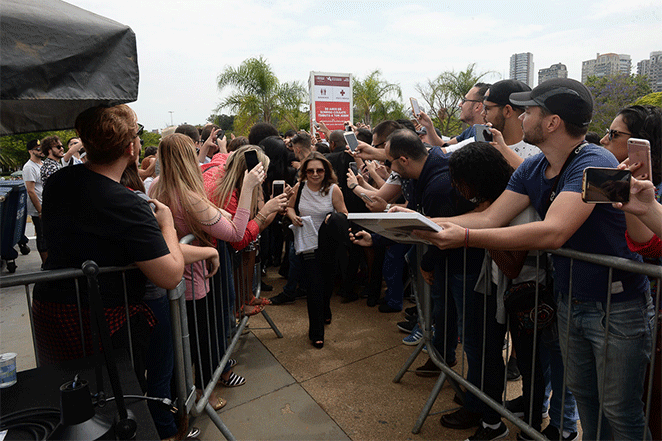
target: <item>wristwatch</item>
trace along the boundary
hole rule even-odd
[[[388,212],[390,209],[392,204],[390,203],[389,202],[386,206],[385,212]]]
[[[351,190],[353,190],[359,185],[356,183],[352,183],[354,184],[351,184],[347,187]]]

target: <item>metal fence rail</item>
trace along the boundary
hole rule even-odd
[[[175,289],[167,291],[170,308],[174,354],[174,376],[176,394],[175,405],[180,424],[187,423],[189,415],[196,416],[206,413],[227,440],[233,440],[234,436],[225,425],[218,414],[209,403],[209,398],[217,384],[230,357],[248,323],[249,316],[236,313],[233,292],[243,302],[252,295],[252,284],[240,283],[236,286],[232,285],[233,265],[225,243],[219,241],[220,265],[217,276],[210,278],[210,291],[206,298],[208,336],[215,335],[220,337],[215,339],[207,338],[209,343],[207,347],[192,347],[187,314],[187,307],[185,294],[186,286],[184,279]],[[62,269],[7,276],[0,279],[0,287],[5,288],[24,285],[29,314],[36,365],[41,366],[36,340],[32,309],[31,287],[36,283],[73,279],[76,292],[79,322],[84,356],[89,356],[85,348],[91,336],[86,334],[83,325],[83,314],[87,314],[87,308],[82,307],[81,294],[77,279],[87,277],[82,269]],[[211,378],[200,378],[205,385],[203,395],[198,399],[194,382],[194,375],[202,375],[202,371],[198,368],[194,374],[191,351],[215,353],[221,358],[214,367]],[[127,331],[129,335],[129,350],[133,366],[133,354],[131,336],[131,325],[125,273],[130,270],[136,270],[136,266],[99,268],[99,274],[118,273],[122,276],[124,291],[124,309],[127,320]],[[259,261],[250,270],[256,282],[258,299],[261,277]],[[282,339],[282,334],[268,315],[262,310],[263,315],[278,337]],[[180,243],[190,243],[195,239],[192,234],[181,239]],[[237,270],[242,279],[246,278],[246,269],[240,266]],[[256,252],[257,248],[252,247],[238,253]]]
[[[474,384],[447,365],[442,356],[432,344],[431,288],[425,282],[418,271],[411,273],[419,315],[419,322],[423,332],[423,338],[392,381],[399,383],[425,345],[430,357],[441,370],[441,374],[430,394],[412,430],[413,433],[419,433],[437,397],[446,381],[454,388],[460,400],[464,398],[460,386],[470,392],[533,439],[543,441],[547,439],[530,425],[533,402],[531,395],[529,403],[529,421],[523,421],[505,408],[506,377],[504,372],[504,393],[500,402],[493,399],[486,395],[483,389],[485,370],[481,369],[482,374],[479,385]],[[662,280],[662,266],[648,264],[610,256],[592,254],[562,249],[547,252],[571,259],[570,284],[570,305],[572,305],[572,265],[577,259],[610,268],[608,286],[611,286],[613,269],[617,269],[645,275],[652,279],[657,279],[657,292],[653,294],[655,313],[653,325],[651,360],[648,369],[648,382],[645,386],[645,421],[647,427],[650,421],[662,421],[662,415],[651,415],[651,405],[654,393],[654,381],[660,382],[660,378],[655,378],[656,366],[661,362],[656,352],[657,338],[660,331],[660,288]],[[609,292],[607,303],[607,316],[605,326],[605,343],[609,338],[609,320],[611,308],[611,293]],[[444,302],[451,301],[447,278],[444,290]],[[465,250],[463,300],[468,288],[466,281],[466,252]],[[562,397],[563,403],[566,393],[567,371],[564,370]],[[534,354],[536,350],[535,344],[538,331],[537,325],[538,316],[534,317]],[[422,256],[426,246],[420,244],[417,248],[417,256]],[[445,325],[436,324],[436,332],[444,332]],[[464,346],[462,352],[462,362],[460,372],[464,372]],[[535,309],[539,303],[539,293],[536,288]],[[483,335],[483,364],[485,359],[485,335]],[[536,272],[540,272],[540,257],[536,262]],[[534,355],[532,370],[536,368]],[[466,303],[461,310],[466,314]],[[446,306],[444,320],[448,319]],[[465,341],[463,328],[461,342]],[[605,362],[603,376],[608,367]],[[485,296],[489,295],[490,289],[486,289]],[[600,402],[600,410],[605,403]],[[609,386],[602,383],[601,388]],[[567,342],[560,341],[561,346]],[[487,265],[491,264],[487,258]]]

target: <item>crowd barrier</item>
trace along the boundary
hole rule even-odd
[[[431,288],[421,277],[416,265],[409,265],[413,268],[410,273],[419,315],[419,322],[423,331],[423,338],[392,381],[397,383],[402,379],[424,347],[427,347],[430,358],[441,369],[441,373],[419,415],[411,433],[419,433],[433,405],[443,386],[447,381],[461,400],[465,399],[461,387],[472,393],[487,405],[509,421],[531,438],[542,441],[547,439],[530,425],[531,420],[525,421],[507,410],[505,406],[507,386],[506,371],[504,369],[504,393],[500,402],[494,400],[485,394],[483,389],[485,369],[481,369],[482,374],[478,388],[460,374],[466,371],[464,347],[458,362],[458,372],[448,366],[441,355],[431,343],[433,335],[431,314]],[[617,269],[646,275],[652,279],[657,279],[657,292],[651,293],[656,313],[653,322],[652,347],[651,361],[648,367],[647,384],[644,385],[645,393],[645,400],[644,404],[646,425],[653,428],[653,439],[658,439],[662,414],[659,408],[660,394],[660,358],[659,347],[660,329],[662,316],[660,308],[660,289],[662,278],[662,266],[637,262],[617,257],[584,253],[572,250],[559,249],[546,252],[570,258],[570,269],[576,260],[581,260],[610,268],[609,273],[609,286],[611,286],[613,269]],[[609,294],[606,308],[605,341],[610,338],[608,330],[611,307],[611,297]],[[534,354],[536,350],[535,344],[538,331],[538,316],[534,317]],[[466,251],[465,249],[463,298],[468,288],[466,281]],[[425,251],[426,245],[417,245],[417,254],[419,260]],[[567,378],[564,373],[562,396],[562,403],[565,399]],[[446,279],[444,296],[446,303],[449,298],[448,281]],[[535,309],[537,310],[540,301],[538,289],[536,290]],[[572,311],[572,276],[570,282],[570,307]],[[540,252],[536,261],[536,271],[540,271]],[[655,414],[651,414],[653,401],[658,407]],[[505,352],[505,360],[507,362],[510,350],[509,345]],[[483,302],[484,307],[483,316],[486,314],[487,302]],[[487,271],[492,263],[486,258]],[[530,416],[533,402],[528,401]],[[604,365],[602,373],[603,378],[608,365]],[[461,332],[461,341],[464,342],[464,328]],[[567,341],[560,341],[560,345],[567,345]],[[461,310],[466,314],[466,304]],[[531,370],[535,369],[535,358]],[[601,388],[610,386],[602,383]],[[599,402],[601,410],[604,403]],[[452,412],[455,408],[443,412]],[[486,349],[483,345],[483,356]]]
[[[208,347],[192,346],[189,331],[185,293],[186,287],[184,279],[175,289],[167,291],[170,309],[174,355],[174,385],[176,396],[173,403],[179,424],[188,424],[189,416],[198,416],[205,412],[227,440],[235,439],[218,414],[209,403],[209,398],[219,380],[228,361],[248,323],[250,317],[237,311],[236,305],[240,305],[252,298],[253,284],[248,281],[253,279],[257,288],[255,295],[259,299],[261,275],[258,246],[254,244],[239,252],[228,251],[224,242],[219,241],[220,266],[217,275],[210,279],[210,294],[205,297],[209,337],[214,334],[221,338],[208,338]],[[79,279],[86,277],[82,269],[62,269],[7,276],[0,279],[1,288],[24,286],[30,321],[35,359],[38,368],[41,364],[35,338],[35,331],[32,313],[31,289],[35,283],[70,279],[74,279],[79,313],[79,321],[84,357],[93,355],[87,352],[85,341],[91,337],[85,333],[83,326],[83,314],[87,312],[81,305]],[[216,364],[210,378],[200,377],[204,386],[202,397],[197,397],[194,375],[202,375],[200,368],[194,372],[191,351],[197,351],[199,360],[202,351],[219,354],[220,358]],[[134,270],[135,266],[99,268],[99,274],[121,273],[124,283],[124,309],[127,318],[129,314],[125,271]],[[277,337],[282,338],[282,334],[266,312],[262,310],[262,314]],[[127,319],[130,357],[133,368],[133,343],[131,339],[131,321]],[[181,243],[189,243],[194,239],[193,234],[182,238]],[[231,253],[236,253],[234,261],[238,265],[234,265]],[[232,279],[238,277],[237,283],[233,285]],[[198,317],[194,310],[194,321]],[[245,265],[250,261],[250,267]]]

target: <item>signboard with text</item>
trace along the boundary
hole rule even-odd
[[[351,74],[335,73],[310,72],[309,85],[311,100],[311,130],[315,130],[313,121],[322,122],[331,130],[344,130],[344,121],[352,121],[353,115],[352,78]]]

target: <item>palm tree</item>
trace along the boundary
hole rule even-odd
[[[395,93],[400,100],[402,96],[401,90],[398,84],[389,83],[380,78],[381,70],[375,70],[363,80],[355,80],[353,84],[353,97],[356,114],[360,115],[364,123],[370,125],[372,120],[371,115],[379,108],[384,109],[385,104],[388,100],[388,97]]]
[[[258,121],[274,123],[278,120],[283,119],[291,123],[295,129],[293,116],[298,111],[304,103],[306,93],[304,87],[299,82],[280,83],[267,61],[260,56],[259,58],[250,58],[245,60],[236,68],[227,66],[217,79],[219,91],[230,85],[234,88],[234,92],[222,101],[217,110],[227,107],[238,116],[238,121],[245,127],[237,127],[240,131],[249,125]]]

